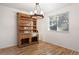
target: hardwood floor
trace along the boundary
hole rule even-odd
[[[78,52],[65,48],[52,44],[51,44],[44,42],[40,41],[39,44],[35,44],[21,48],[19,48],[16,46],[2,49],[0,49],[0,55],[79,55],[79,52]]]

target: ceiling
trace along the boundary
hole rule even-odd
[[[35,5],[34,3],[0,3],[0,5],[1,5],[13,8],[25,11],[29,12],[32,11]],[[68,5],[72,5],[69,3],[40,3],[40,6],[44,13],[46,13],[52,11],[56,9],[61,8]]]

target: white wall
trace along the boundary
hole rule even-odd
[[[17,43],[17,24],[16,13],[18,12],[22,12],[22,11],[15,9],[2,6],[0,6],[0,48],[3,48],[16,45]]]
[[[78,9],[79,5],[79,4],[74,4],[67,6],[57,10],[49,12],[45,18],[46,19],[40,20],[38,20],[38,27],[39,25],[38,29],[40,34],[40,39],[41,39],[50,43],[65,47],[66,48],[72,49],[78,51],[79,51],[79,7]],[[68,10],[69,14],[69,32],[59,32],[48,30],[49,25],[48,27],[49,22],[48,24],[49,19],[48,21],[49,18],[47,17],[49,16],[62,13],[67,12]],[[41,36],[42,36],[42,37],[41,38]]]

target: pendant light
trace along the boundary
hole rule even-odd
[[[39,18],[37,19],[41,18],[44,18],[44,14],[40,7],[39,3],[35,3],[35,7],[31,13],[32,18]]]

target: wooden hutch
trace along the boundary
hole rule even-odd
[[[37,24],[37,19],[31,17],[31,15],[29,15],[22,13],[17,13],[17,36],[18,46],[21,47],[35,43],[38,43],[38,37]]]

